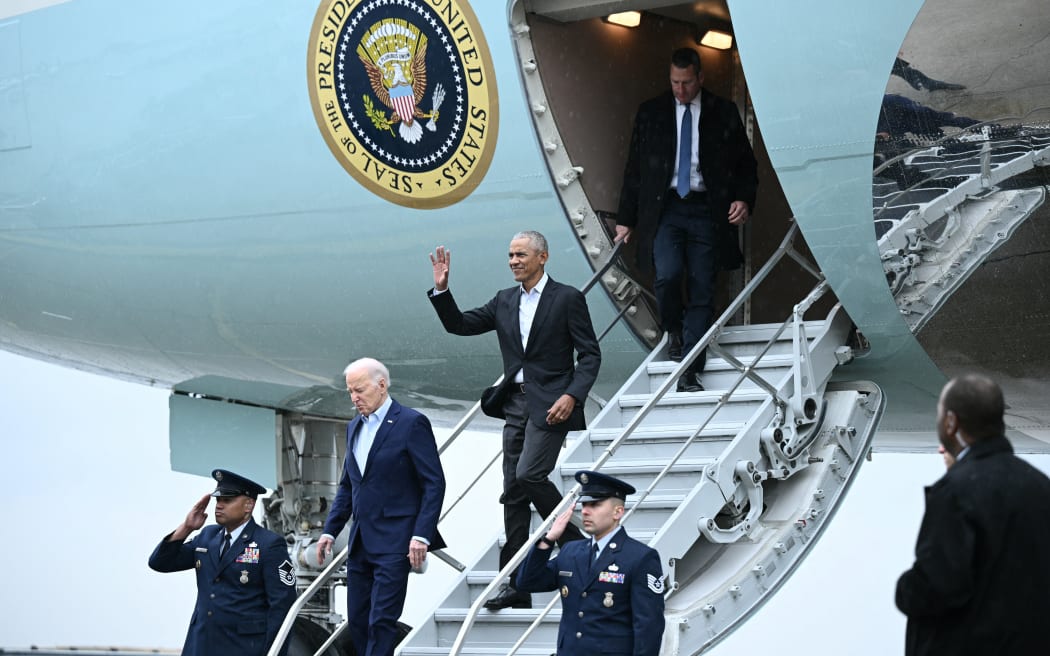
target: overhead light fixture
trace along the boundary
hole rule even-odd
[[[732,47],[733,39],[732,35],[716,30],[708,30],[704,35],[700,42],[701,45],[721,50],[727,50]]]
[[[609,23],[631,28],[636,27],[640,24],[641,16],[641,12],[637,11],[627,11],[608,15],[604,20]]]

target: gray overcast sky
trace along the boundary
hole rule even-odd
[[[210,480],[168,470],[167,391],[111,380],[0,352],[0,410],[4,417],[3,439],[5,469],[0,488],[9,516],[2,529],[9,570],[0,594],[0,648],[63,645],[180,648],[195,597],[193,575],[157,575],[145,563],[156,542],[179,523],[194,500],[213,487]],[[922,487],[938,478],[943,470],[938,456],[879,454],[866,464],[827,532],[791,579],[746,625],[708,653],[718,656],[752,653],[776,643],[778,652],[787,656],[885,655],[903,652],[904,619],[892,605],[896,577],[911,564],[913,546],[923,508]],[[1050,470],[1050,455],[1031,459],[1045,471]]]

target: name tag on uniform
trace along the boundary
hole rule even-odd
[[[573,573],[572,571],[559,571],[558,574],[561,577],[572,577]]]
[[[197,547],[196,546],[195,551],[201,553],[207,553],[208,549],[205,547]]]
[[[604,571],[599,574],[599,581],[609,583],[623,584],[625,580],[625,574]]]
[[[238,556],[235,562],[240,563],[259,563],[259,548],[250,548],[245,548],[244,552]]]

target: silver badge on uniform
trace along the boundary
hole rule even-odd
[[[604,607],[611,608],[614,604],[614,599],[613,601],[614,592],[606,592],[605,597],[602,602]]]
[[[607,568],[609,571],[614,572],[618,572],[619,568],[618,567],[615,563],[611,563]]]
[[[242,570],[240,577],[240,583],[245,584],[247,584],[249,580],[248,575],[248,570]]]
[[[278,568],[278,575],[281,582],[289,586],[293,586],[295,583],[294,567],[290,561],[285,559]]]

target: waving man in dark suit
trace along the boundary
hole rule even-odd
[[[364,358],[351,363],[344,371],[347,388],[359,413],[347,428],[347,448],[342,477],[317,548],[319,563],[330,553],[332,543],[349,519],[354,519],[349,528],[348,591],[348,627],[356,653],[365,656],[385,656],[393,653],[398,637],[397,621],[403,610],[410,568],[421,569],[428,551],[446,546],[436,530],[445,492],[445,481],[430,423],[424,415],[393,400],[388,393],[390,376],[386,367],[374,359]]]
[[[599,371],[601,356],[584,295],[577,289],[555,282],[544,272],[549,253],[545,237],[536,231],[516,233],[509,247],[509,265],[517,285],[498,292],[486,305],[461,313],[448,288],[450,253],[442,245],[431,256],[435,286],[427,293],[446,331],[458,335],[475,335],[496,330],[504,366],[504,380],[492,399],[482,401],[487,414],[506,419],[503,435],[504,517],[506,542],[500,553],[501,570],[529,538],[530,501],[544,518],[554,510],[563,495],[549,479],[568,431],[585,429],[583,405]],[[530,595],[516,591],[513,578],[485,606],[490,610],[531,607]],[[580,531],[570,524],[562,542],[582,538]],[[578,354],[575,369],[572,352]]]

